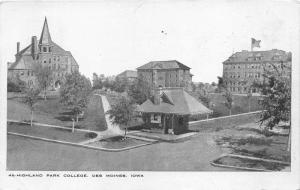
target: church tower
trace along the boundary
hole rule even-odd
[[[53,46],[53,42],[51,38],[48,26],[47,20],[46,16],[45,19],[42,32],[40,38],[38,46],[39,46],[39,52],[44,54],[45,53],[51,53],[52,51]]]

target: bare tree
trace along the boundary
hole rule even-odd
[[[38,102],[39,98],[40,89],[31,87],[32,88],[27,88],[23,91],[25,92],[24,103],[27,104],[30,109],[30,116],[31,114],[30,120],[30,124],[32,127],[33,123],[33,117],[34,107],[37,102]]]

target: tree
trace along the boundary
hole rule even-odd
[[[110,107],[112,108],[105,113],[108,114],[109,114],[109,118],[111,119],[114,124],[118,124],[119,125],[123,128],[125,129],[124,138],[125,139],[126,138],[127,130],[127,129],[132,121],[138,117],[135,111],[136,109],[136,104],[127,97],[123,96],[120,96],[117,100],[117,102]]]
[[[233,97],[230,91],[226,90],[223,94],[223,97],[225,97],[225,101],[224,103],[226,107],[227,107],[229,111],[229,115],[231,115],[231,111],[233,103]]]
[[[265,70],[263,76],[264,80],[261,82],[254,82],[252,86],[257,89],[262,93],[263,97],[262,101],[260,103],[265,111],[262,112],[259,122],[262,124],[265,123],[267,129],[271,129],[281,121],[286,122],[290,122],[291,112],[291,75],[284,72],[290,70],[290,68],[281,63],[281,67],[277,67],[273,64],[271,64],[274,69]]]
[[[209,97],[207,96],[209,95],[201,94],[200,92],[199,97],[200,101],[207,107],[209,108],[210,107],[210,103],[211,101]]]
[[[199,82],[198,87],[198,89],[202,90],[202,88],[203,90],[205,86],[203,82]]]
[[[19,75],[17,75],[13,78],[9,77],[7,77],[7,92],[21,92],[25,90],[26,84],[25,82],[21,80]]]
[[[24,99],[24,103],[27,104],[30,109],[31,115],[30,120],[30,124],[32,127],[33,123],[33,117],[34,107],[36,103],[37,103],[39,99],[40,90],[39,88],[35,88],[31,87],[29,88],[25,88],[24,91],[25,96]]]
[[[227,91],[227,85],[226,87],[225,82],[223,78],[218,76],[217,78],[218,78],[217,90],[218,92],[222,92]]]
[[[72,132],[74,132],[75,118],[77,123],[78,121],[79,115],[81,114],[86,107],[88,103],[88,99],[89,95],[90,94],[92,89],[90,80],[85,77],[78,72],[73,73],[66,76],[66,80],[63,84],[60,90],[60,102],[68,106],[71,111],[72,115]]]
[[[250,102],[252,95],[250,88],[249,89],[249,90],[247,94],[248,106],[248,112],[252,111],[251,110],[251,104],[250,103],[252,102]]]
[[[128,80],[126,79],[128,78],[124,78],[116,77],[115,81],[113,81],[112,90],[116,91],[117,92],[121,93],[125,91],[129,84]]]
[[[196,84],[193,82],[191,83],[192,91],[193,92],[195,92],[197,88]]]
[[[145,80],[141,78],[139,78],[131,84],[128,89],[128,95],[130,96],[131,100],[138,104],[142,104],[144,102],[149,98],[150,98],[151,94],[151,87],[149,83]]]
[[[44,66],[40,64],[39,64],[34,67],[34,71],[38,84],[39,88],[44,92],[44,100],[48,99],[47,98],[47,90],[53,82],[53,70],[52,72],[51,67]]]
[[[93,89],[102,89],[103,85],[103,82],[101,76],[99,76],[95,73],[93,73]]]

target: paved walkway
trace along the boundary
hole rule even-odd
[[[105,114],[106,123],[107,123],[107,129],[108,127],[107,131],[109,131],[113,133],[119,134],[123,134],[123,131],[120,129],[119,125],[114,124],[110,119],[109,116],[109,114]],[[98,94],[94,94],[101,97],[102,101],[103,108],[104,112],[105,113],[109,110],[111,109],[110,105],[106,97],[106,96]]]

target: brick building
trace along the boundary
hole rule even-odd
[[[51,68],[53,71],[53,76],[54,78],[52,86],[54,88],[59,88],[61,83],[64,81],[64,77],[69,73],[74,71],[78,71],[79,67],[76,61],[70,52],[65,50],[58,45],[52,41],[49,30],[46,17],[45,19],[41,35],[39,41],[37,41],[37,37],[33,36],[30,44],[24,48],[25,49],[20,50],[20,44],[21,43],[17,42],[17,52],[15,56],[15,62],[8,62],[8,77],[13,80],[18,77],[28,85],[34,85],[36,82],[34,74],[34,66],[37,64],[42,64],[43,66]]]
[[[138,78],[140,78],[143,80],[147,81],[153,88],[154,89],[160,87],[183,87],[187,90],[191,90],[192,76],[193,76],[190,72],[190,68],[187,66],[175,60],[170,60],[168,61],[153,61],[146,64],[142,66],[137,68]]]
[[[137,71],[129,70],[127,70],[117,75],[116,77],[122,80],[123,79],[128,81],[131,82],[135,81],[137,78]]]
[[[290,68],[291,66],[291,62],[292,56],[290,52],[286,52],[281,50],[274,49],[266,51],[245,51],[237,52],[231,55],[227,60],[223,62],[223,78],[228,90],[233,93],[239,94],[248,93],[250,89],[254,94],[258,90],[250,88],[250,87],[254,81],[262,81],[263,77],[264,69],[273,69],[273,65],[281,68],[282,64],[286,65]],[[286,74],[290,74],[291,70],[292,69],[287,69],[283,72],[286,72]]]

